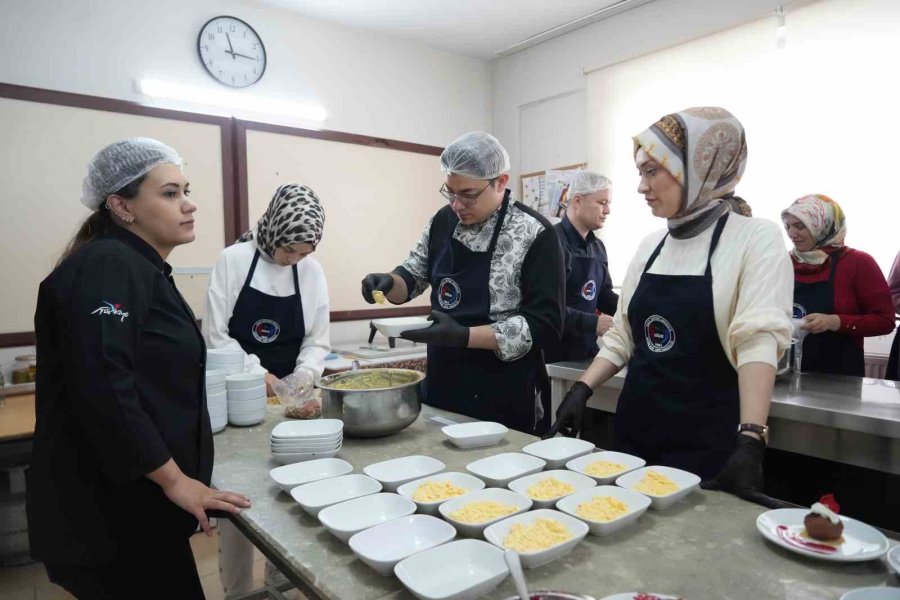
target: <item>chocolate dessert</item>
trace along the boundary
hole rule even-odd
[[[817,540],[831,542],[839,541],[843,532],[844,526],[838,515],[840,508],[832,494],[827,494],[811,507],[811,512],[804,519],[804,524],[808,537]]]

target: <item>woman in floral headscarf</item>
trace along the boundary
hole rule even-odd
[[[644,238],[626,274],[612,328],[604,336],[602,350],[559,407],[555,429],[570,434],[577,432],[586,402],[593,390],[625,366],[628,370],[615,417],[615,447],[653,464],[677,467],[699,475],[707,488],[722,489],[757,502],[773,504],[761,491],[767,419],[778,357],[790,344],[791,266],[779,247],[780,233],[776,224],[747,216],[750,207],[733,193],[745,168],[747,149],[743,127],[733,115],[718,107],[693,108],[665,116],[635,138],[635,162],[641,178],[638,189],[655,217],[666,219],[667,228]]]
[[[803,342],[803,370],[863,377],[865,373],[863,345],[864,337],[888,334],[893,330],[894,312],[889,287],[881,270],[869,254],[845,246],[846,225],[843,211],[835,201],[824,195],[816,194],[802,197],[793,202],[781,215],[788,236],[794,245],[790,253],[795,275],[793,317],[805,320],[801,328],[811,333]]]

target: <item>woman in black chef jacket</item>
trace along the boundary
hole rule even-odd
[[[236,513],[250,505],[248,497],[209,488],[213,460],[213,447],[204,389],[205,345],[190,309],[176,288],[166,259],[174,247],[194,241],[194,204],[188,200],[189,186],[175,150],[149,138],[130,138],[107,146],[92,159],[84,183],[82,203],[94,211],[75,236],[54,271],[40,285],[35,322],[40,371],[36,385],[36,428],[27,485],[27,513],[32,557],[44,562],[50,579],[79,598],[204,598],[189,542],[198,523],[210,534],[206,509]]]
[[[376,302],[372,292],[379,291],[392,303],[404,303],[431,287],[432,327],[401,333],[403,338],[429,344],[425,401],[430,405],[484,420],[497,421],[524,432],[537,432],[549,400],[541,350],[559,342],[565,306],[564,273],[561,247],[551,224],[536,212],[511,198],[508,189],[509,155],[497,139],[484,132],[471,132],[450,143],[441,155],[441,167],[447,178],[440,192],[450,203],[435,213],[409,258],[391,273],[371,273],[362,281],[362,295],[368,303]]]
[[[238,242],[222,252],[210,278],[204,327],[210,347],[244,352],[244,372],[265,374],[270,396],[274,382],[294,373],[306,372],[313,381],[323,374],[325,358],[330,351],[329,328],[329,303],[326,279],[321,265],[311,256],[321,241],[326,217],[318,197],[309,187],[288,183],[279,187],[254,229],[245,233]],[[220,577],[227,598],[253,590],[253,545],[229,521],[220,521],[218,529]],[[274,568],[267,565],[267,575],[275,573]]]
[[[553,430],[573,435],[578,432],[586,403],[593,391],[627,364],[628,369],[614,420],[615,449],[642,457],[648,462],[684,469],[702,477],[706,488],[725,489],[750,500],[771,503],[762,493],[762,463],[767,433],[766,425],[778,356],[790,344],[791,268],[780,248],[780,233],[775,223],[743,216],[742,201],[733,195],[746,165],[747,148],[742,124],[725,109],[703,106],[668,115],[634,138],[635,162],[641,178],[638,190],[655,216],[667,219],[667,230],[648,235],[638,248],[624,280],[618,310],[597,357],[561,403]]]

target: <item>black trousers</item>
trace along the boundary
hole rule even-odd
[[[62,587],[80,600],[143,600],[175,598],[182,600],[204,600],[204,595],[188,538],[169,542],[157,542],[121,552],[116,558],[108,563],[95,565],[45,564],[50,581]],[[140,533],[136,532],[135,536],[139,539]]]

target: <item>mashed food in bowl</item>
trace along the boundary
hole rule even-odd
[[[518,508],[514,506],[508,505],[493,501],[476,501],[466,504],[461,508],[449,514],[451,518],[461,523],[470,524],[476,524],[485,523],[517,512]]]
[[[412,496],[413,500],[419,502],[435,502],[465,494],[468,490],[454,485],[449,481],[427,481],[418,486]]]
[[[642,480],[635,485],[633,489],[638,492],[654,496],[666,496],[678,491],[680,488],[674,481],[661,473],[654,471],[648,471]]]
[[[404,370],[380,369],[365,369],[344,374],[333,381],[327,383],[326,388],[340,390],[363,390],[382,389],[402,386],[417,381],[421,376],[417,373]]]
[[[552,477],[548,477],[529,487],[526,492],[529,497],[533,499],[542,501],[551,500],[573,493],[575,490],[573,486],[569,484]]]
[[[585,468],[583,473],[596,477],[611,477],[628,469],[625,465],[604,460],[600,460],[589,464]]]
[[[529,525],[513,524],[503,542],[504,547],[519,552],[531,552],[543,550],[555,546],[572,538],[573,535],[564,524],[553,519],[539,518]]]
[[[608,522],[617,519],[629,511],[627,504],[611,496],[595,496],[588,502],[582,503],[578,505],[576,512],[578,516],[594,521],[603,522]]]

